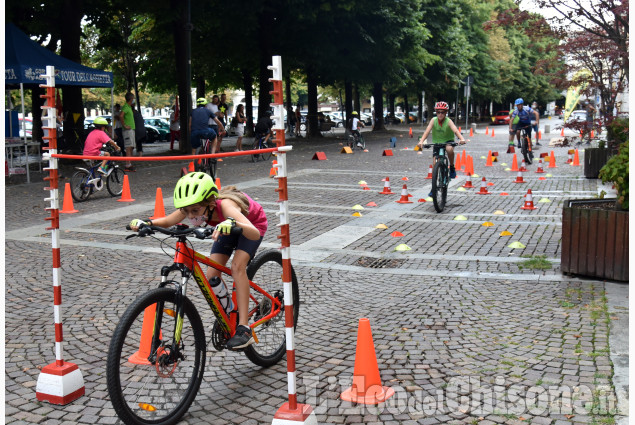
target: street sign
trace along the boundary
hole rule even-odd
[[[469,75],[464,79],[462,81],[463,83],[470,86],[474,84],[474,77]]]

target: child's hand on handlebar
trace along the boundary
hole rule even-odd
[[[151,224],[151,222],[147,220],[137,219],[132,219],[128,226],[131,229],[129,230],[137,231],[141,225],[142,224]]]
[[[212,235],[213,240],[217,240],[219,235],[229,235],[234,227],[237,225],[235,219],[228,217],[227,219],[217,225],[216,226]]]

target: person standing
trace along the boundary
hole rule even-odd
[[[135,140],[137,155],[139,157],[143,156],[143,148],[142,144],[146,142],[147,136],[147,132],[145,126],[144,120],[141,113],[135,109],[133,113],[135,121]]]
[[[129,91],[125,96],[126,102],[121,109],[120,118],[123,128],[123,137],[126,154],[128,158],[132,157],[133,149],[135,145],[135,121],[132,106],[135,101],[134,95]],[[125,171],[135,171],[135,168],[129,160],[128,160],[125,167]]]
[[[170,145],[170,150],[174,150],[174,140],[180,140],[180,125],[179,118],[176,114],[176,104],[172,106],[172,111],[170,115],[170,136],[171,140]]]
[[[237,108],[235,113],[236,127],[237,142],[236,143],[236,151],[242,151],[242,139],[244,134],[244,130],[246,119],[244,112],[244,104],[239,104]]]
[[[539,126],[537,121],[533,120],[532,121],[532,126],[533,130],[535,133],[535,145],[538,146],[542,146],[539,142]],[[540,115],[538,104],[535,100],[530,107]]]
[[[223,116],[218,118],[226,129],[228,121],[228,116],[229,108],[226,102],[226,94],[222,93],[220,97],[219,105],[219,112],[221,112]]]
[[[300,132],[301,122],[301,116],[300,107],[301,106],[297,105],[295,112],[296,121],[295,132],[296,137],[302,137]]]
[[[594,120],[594,116],[596,109],[591,101],[586,101],[585,104],[586,116],[585,127],[584,132],[589,136],[587,144],[590,144],[591,140],[591,132],[593,129]]]
[[[119,147],[123,155],[125,156],[125,146],[123,138],[123,131],[122,122],[120,118],[121,110],[121,106],[118,104],[114,104],[114,123],[115,141]]]

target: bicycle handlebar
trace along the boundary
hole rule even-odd
[[[456,142],[448,142],[450,143],[439,144],[442,145],[449,145],[453,147],[457,146],[460,143]],[[423,147],[427,149],[432,147],[436,145],[434,143],[430,144],[426,143],[427,144],[423,144]]]
[[[216,227],[209,228],[205,227],[190,227],[184,224],[178,224],[170,228],[164,228],[159,226],[155,226],[142,223],[139,227],[137,234],[127,236],[126,239],[137,236],[139,237],[143,237],[154,234],[157,230],[160,233],[170,236],[186,236],[192,233],[198,239],[205,239],[211,236],[216,229]],[[233,226],[230,235],[238,235],[242,234],[243,230],[241,227]],[[132,230],[129,225],[125,225],[127,230]]]

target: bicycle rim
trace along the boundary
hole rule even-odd
[[[444,208],[445,204],[445,197],[443,194],[443,190],[444,186],[447,195],[447,187],[445,182],[444,184],[444,172],[446,168],[444,167],[443,160],[439,159],[435,165],[433,169],[432,180],[432,194],[434,207],[437,212],[442,212]]]
[[[524,158],[527,165],[531,164],[530,152],[528,150],[528,142],[526,138],[524,139],[522,146],[522,153]]]
[[[86,200],[93,192],[93,187],[91,183],[89,186],[88,182],[90,175],[89,173],[83,170],[79,170],[72,175],[70,183],[71,191],[72,198],[77,202],[82,202]]]
[[[286,338],[284,308],[284,297],[282,277],[282,256],[279,251],[269,250],[260,253],[252,260],[247,270],[249,279],[282,303],[282,308],[279,314],[267,322],[255,328],[255,332],[259,342],[248,346],[245,350],[245,354],[254,364],[265,367],[276,364],[284,355],[286,351]],[[249,309],[250,313],[249,324],[255,323],[271,311],[272,302],[268,298],[252,289]],[[297,323],[300,303],[298,281],[293,271],[291,286],[293,297],[294,327]]]
[[[203,377],[206,346],[203,326],[200,317],[189,299],[184,298],[184,314],[181,335],[181,356],[177,362],[168,360],[174,334],[175,320],[173,312],[176,312],[174,288],[160,288],[148,292],[140,297],[126,310],[113,335],[108,353],[107,374],[108,389],[113,406],[119,417],[127,424],[174,424],[185,414],[195,397]],[[160,335],[162,343],[154,353],[150,353],[154,319],[153,308],[160,311],[161,328]],[[155,357],[154,364],[147,362],[148,357]],[[144,316],[147,323],[144,329]],[[137,364],[144,361],[149,364]]]
[[[120,196],[123,190],[124,172],[121,168],[115,167],[108,177],[107,180],[107,189],[109,193],[113,196]]]

